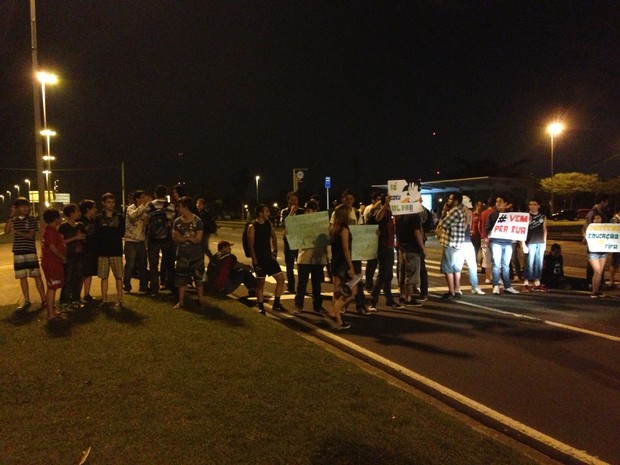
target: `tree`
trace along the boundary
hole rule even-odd
[[[576,194],[584,192],[595,192],[599,189],[600,183],[597,174],[587,174],[575,172],[569,173],[557,173],[551,178],[544,178],[539,181],[542,189],[547,192],[552,192],[556,195],[568,197],[570,201],[570,208],[573,208],[573,201]]]

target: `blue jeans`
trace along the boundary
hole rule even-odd
[[[472,290],[478,288],[477,265],[477,258],[475,248],[472,242],[465,241],[463,244],[461,249],[463,253],[464,257],[464,261],[467,265],[470,279],[470,282]]]
[[[510,278],[510,266],[512,255],[512,241],[494,241],[492,238],[490,243],[492,254],[492,282],[493,286],[498,286],[500,278],[500,268],[501,270],[501,276],[504,288],[506,289],[511,287]]]
[[[131,282],[134,269],[137,265],[139,278],[139,287],[141,291],[145,291],[148,285],[147,268],[147,251],[145,241],[125,241],[124,251],[125,257],[125,264],[123,282],[125,290],[127,291],[132,289]]]
[[[383,290],[387,305],[393,304],[394,300],[391,289],[391,284],[393,276],[394,252],[394,248],[390,246],[386,246],[381,244],[378,249],[378,275],[372,290],[372,302],[375,306],[378,300],[381,290]]]
[[[528,245],[529,252],[527,256],[527,260],[525,270],[525,278],[529,280],[540,280],[542,273],[542,269],[545,249],[546,247],[546,243],[534,243]]]

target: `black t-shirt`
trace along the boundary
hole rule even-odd
[[[65,222],[59,226],[58,230],[63,237],[65,242],[69,239],[71,239],[78,235],[81,231],[84,235],[86,231],[83,224],[78,222],[73,226],[67,222]],[[84,240],[75,240],[70,242],[66,243],[67,255],[70,256],[83,253],[84,249]]]
[[[262,224],[256,221],[253,223],[254,231],[254,251],[258,260],[266,259],[271,257],[272,250],[271,247],[271,238],[272,226],[269,220]]]
[[[407,215],[396,216],[396,234],[399,246],[400,249],[406,252],[413,253],[421,253],[422,251],[415,237],[415,231],[418,230],[423,236],[420,214],[407,214]]]

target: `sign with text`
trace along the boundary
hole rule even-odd
[[[350,225],[349,227],[352,238],[352,260],[368,260],[377,258],[378,244],[377,225]]]
[[[291,250],[305,249],[329,245],[329,219],[327,210],[308,214],[290,216],[286,218],[286,229],[287,233],[286,237]]]
[[[529,221],[530,217],[529,213],[513,212],[504,212],[499,214],[499,216],[491,232],[490,237],[494,239],[505,239],[517,241],[524,241],[526,240],[529,227]]]
[[[420,184],[416,182],[409,182],[405,180],[389,180],[387,184],[388,186],[388,193],[391,197],[390,204],[391,211],[394,216],[408,214],[412,214],[419,213],[423,211],[421,200],[420,188]]]
[[[620,252],[620,224],[591,223],[586,230],[586,239],[588,246],[589,252],[612,252],[616,253]]]

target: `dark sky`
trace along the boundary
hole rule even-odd
[[[245,169],[253,178],[244,195],[255,198],[254,175],[261,175],[260,188],[265,195],[292,188],[292,168],[309,168],[306,190],[320,191],[326,174],[332,177],[333,195],[348,186],[359,191],[392,178],[437,178],[491,174],[549,176],[549,138],[543,128],[554,117],[564,120],[568,130],[556,140],[555,172],[570,171],[597,172],[603,177],[620,174],[620,9],[616,1],[407,1],[401,2],[281,1],[38,0],[37,5],[39,66],[58,74],[62,82],[47,92],[48,125],[60,134],[51,143],[62,192],[69,191],[76,197],[97,197],[106,190],[120,191],[120,161],[126,162],[127,189],[152,189],[158,183],[172,184],[183,178],[195,194],[223,197],[238,193],[238,173]],[[0,2],[0,177],[2,192],[26,176],[20,170],[35,167],[28,1],[4,0]]]

